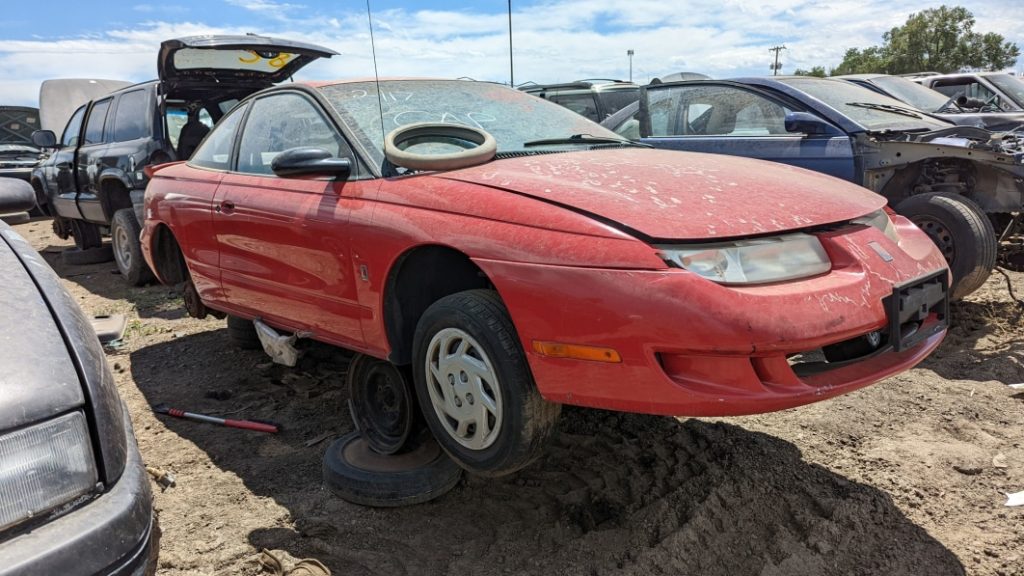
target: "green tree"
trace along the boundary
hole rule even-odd
[[[883,35],[884,44],[863,49],[852,48],[847,51],[841,64],[833,70],[833,74],[870,73],[883,73],[897,74],[923,71],[954,72],[965,67],[992,69],[997,70],[1013,66],[1020,54],[1019,46],[992,32],[982,34],[974,31],[975,19],[970,11],[960,6],[950,7],[943,5],[938,8],[928,9],[910,15],[904,25],[893,28]]]
[[[809,70],[799,69],[799,68],[794,71],[794,75],[803,76],[824,77],[828,76],[828,74],[823,66],[814,66]]]
[[[888,67],[888,60],[882,48],[878,46],[873,46],[862,50],[855,48],[851,48],[847,50],[842,61],[839,66],[833,69],[831,75],[837,75],[884,72]]]

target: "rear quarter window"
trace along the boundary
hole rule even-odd
[[[146,91],[141,89],[122,94],[119,99],[114,117],[114,129],[113,140],[117,142],[129,141],[145,137],[148,133],[151,113],[148,107],[148,95]]]

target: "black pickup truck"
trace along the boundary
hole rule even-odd
[[[54,233],[63,238],[73,237],[77,250],[64,252],[68,263],[88,263],[109,259],[111,250],[118,268],[129,283],[141,286],[154,278],[143,259],[139,244],[144,190],[147,180],[144,167],[188,158],[215,122],[245,96],[289,78],[298,70],[319,57],[331,57],[335,52],[317,45],[252,35],[238,36],[196,36],[163,41],[158,58],[159,79],[122,88],[109,95],[92,100],[75,111],[59,139],[51,130],[33,132],[33,142],[39,147],[53,149],[53,153],[32,172],[32,185],[46,196],[54,221]],[[105,232],[111,236],[111,248],[102,246]]]

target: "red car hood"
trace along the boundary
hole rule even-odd
[[[698,239],[738,237],[773,233],[854,219],[884,207],[886,199],[852,183],[818,173],[775,163],[730,156],[634,148],[546,154],[499,160],[470,168],[438,174],[438,177],[496,188],[560,204],[622,225],[653,239]]]

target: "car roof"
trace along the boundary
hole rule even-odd
[[[846,75],[832,76],[828,78],[833,78],[853,80],[869,80],[882,77],[886,77],[891,76],[887,74],[871,73],[862,73],[860,74],[848,74]]]
[[[494,84],[508,86],[499,82],[481,81],[463,78],[412,77],[406,77],[396,76],[394,77],[362,77],[328,80],[314,80],[300,81],[293,83],[315,88],[356,83],[400,81],[425,81],[436,82],[440,81],[461,82],[474,82],[484,84]],[[287,84],[282,84],[277,87],[287,86]]]
[[[584,79],[569,82],[546,84],[527,83],[517,87],[520,91],[528,92],[556,90],[573,90],[596,91],[627,89],[638,89],[640,85],[627,81],[612,79]]]

